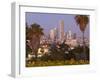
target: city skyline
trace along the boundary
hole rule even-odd
[[[59,29],[60,31],[62,30],[58,28],[60,28],[61,25],[65,26],[64,27],[64,33],[68,32],[69,30],[73,32],[74,33],[76,33],[76,35],[81,36],[82,34],[78,25],[77,25],[74,17],[77,15],[73,14],[62,14],[48,13],[36,13],[26,12],[26,22],[29,26],[34,23],[36,23],[40,25],[44,30],[44,34],[47,34],[48,35],[50,31],[51,30],[55,28]],[[85,37],[89,38],[89,24],[88,24],[85,31]],[[63,24],[59,24],[62,23],[63,23]]]
[[[87,15],[81,15],[69,14],[51,13],[42,13],[26,12],[25,20],[26,24],[26,61],[26,67],[46,66],[69,65],[74,65],[89,64],[90,62],[90,47],[89,32],[90,28],[89,21],[89,16]],[[83,36],[82,34],[83,32]]]

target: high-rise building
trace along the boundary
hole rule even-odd
[[[58,39],[58,29],[56,28],[54,28],[55,39]]]
[[[58,29],[56,28],[54,28],[50,30],[50,32],[49,36],[52,41],[59,39],[58,38]]]
[[[60,24],[59,33],[60,31],[59,36],[59,37],[61,41],[64,39],[64,21],[62,20],[61,19]]]
[[[54,30],[52,28],[50,31],[50,39],[53,40],[54,40]]]
[[[71,30],[69,30],[67,35],[67,39],[72,39],[72,34]]]

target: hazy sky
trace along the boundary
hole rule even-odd
[[[48,34],[50,31],[52,29],[56,27],[57,28],[59,28],[60,24],[60,21],[63,20],[64,22],[64,28],[65,32],[68,32],[70,30],[74,33],[78,34],[77,35],[77,36],[81,36],[82,34],[80,30],[78,25],[76,23],[75,18],[74,20],[75,14],[60,14],[56,13],[58,14],[52,13],[38,13],[30,12],[26,12],[26,21],[29,26],[33,23],[38,23],[36,24],[42,25],[40,26],[44,29],[44,33]],[[85,31],[85,35],[88,39],[89,35],[89,26],[90,28],[89,24],[88,24]]]

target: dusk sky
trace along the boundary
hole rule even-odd
[[[77,36],[81,36],[82,34],[80,30],[78,25],[77,25],[74,17],[77,15],[73,14],[60,14],[56,13],[58,14],[52,13],[38,13],[30,12],[26,12],[26,21],[29,26],[34,23],[36,23],[40,25],[42,25],[40,26],[44,29],[44,33],[47,34],[51,31],[50,30],[56,27],[57,28],[59,28],[60,24],[60,21],[63,20],[64,22],[64,28],[65,32],[69,32],[67,31],[71,30],[73,34],[74,33],[78,34],[77,35]],[[87,37],[88,39],[89,35],[89,26],[90,28],[89,24],[88,24],[85,30],[85,37]]]

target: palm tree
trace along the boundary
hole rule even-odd
[[[43,34],[43,28],[41,28],[41,26],[35,23],[33,24],[29,27],[26,27],[26,41],[27,39],[30,40],[31,48],[32,48],[32,52],[35,56],[37,59],[37,52],[40,45],[40,39]]]
[[[85,53],[85,47],[84,34],[87,24],[89,23],[89,19],[87,15],[76,15],[75,18],[77,25],[79,25],[79,27],[83,35],[82,38],[83,36],[83,53]]]

